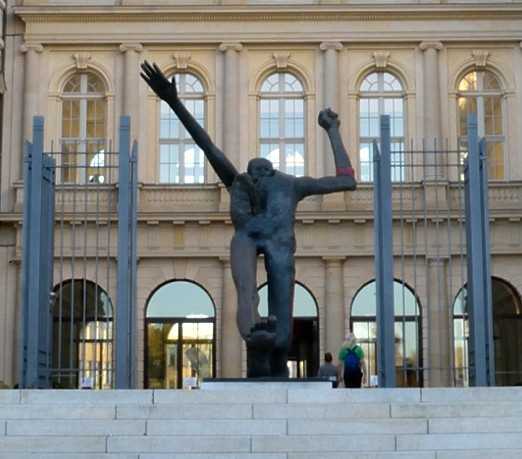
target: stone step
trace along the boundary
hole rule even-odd
[[[0,390],[0,459],[273,459],[522,459],[522,388],[420,389],[371,389],[367,390],[283,388],[275,387],[269,390],[255,386],[234,390],[203,390],[181,391],[153,390],[84,391],[74,390]]]

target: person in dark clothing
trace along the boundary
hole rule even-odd
[[[333,358],[331,353],[327,352],[324,356],[325,363],[321,365],[318,371],[318,377],[327,377],[332,383],[333,388],[337,388],[338,384],[338,367],[332,363]]]

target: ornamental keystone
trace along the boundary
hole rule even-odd
[[[282,53],[273,53],[272,57],[273,57],[275,64],[278,69],[282,69],[287,67],[289,62],[290,54],[289,52],[284,52]]]
[[[184,70],[188,68],[188,64],[191,59],[191,54],[189,53],[184,52],[180,52],[178,53],[174,53],[172,56],[173,61],[174,59],[174,64],[176,68]]]
[[[391,52],[385,51],[377,51],[373,53],[373,56],[375,67],[379,69],[383,69],[387,67],[389,61],[390,53]]]
[[[486,67],[490,54],[488,51],[482,50],[473,50],[471,53],[472,59],[473,57],[474,65],[478,68],[482,68]]]
[[[85,53],[76,53],[72,55],[72,59],[75,61],[75,65],[78,70],[83,70],[87,68],[92,58],[91,54]]]

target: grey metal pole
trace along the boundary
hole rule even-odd
[[[479,146],[476,114],[469,114],[468,119],[468,157],[466,163],[466,227],[468,275],[466,308],[469,316],[470,329],[469,347],[470,373],[470,384],[476,386],[486,386],[494,384],[494,378],[490,366],[492,362],[492,323],[490,319],[491,303],[491,281],[489,265],[490,261],[489,252],[489,241],[486,240],[489,235],[489,231],[485,232],[485,226],[489,224],[487,196],[487,181],[484,186],[481,168],[486,162],[481,163],[479,152]]]
[[[130,136],[130,117],[124,116],[120,117],[119,149],[118,190],[118,257],[117,278],[116,327],[116,356],[115,367],[116,389],[126,389],[131,388],[132,381],[131,374],[132,339],[131,332],[132,307],[130,289],[132,276],[130,264],[131,216],[131,205],[132,195],[131,191]]]
[[[394,335],[393,254],[392,221],[392,203],[390,129],[390,115],[382,115],[380,119],[380,130],[381,152],[374,143],[374,212],[375,224],[374,229],[375,251],[376,297],[377,309],[376,313],[377,325],[377,352],[379,387],[396,387],[395,366],[395,342]]]

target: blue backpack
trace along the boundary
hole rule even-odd
[[[344,359],[344,367],[345,371],[347,371],[351,372],[356,371],[360,369],[360,359],[355,351],[355,347],[351,349],[348,349],[347,353]]]

